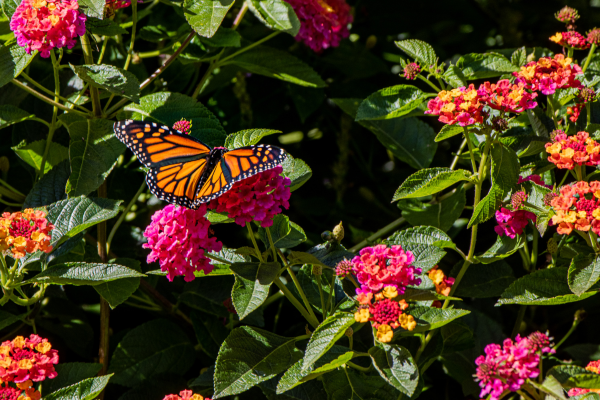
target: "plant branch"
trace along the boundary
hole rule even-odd
[[[279,277],[278,277],[273,281],[283,293],[288,300],[293,304],[306,320],[315,328],[319,325],[318,320],[314,320],[308,312],[289,290],[281,281]]]
[[[30,94],[39,99],[66,112],[70,113],[74,113],[82,116],[88,118],[89,114],[76,110],[70,108],[63,105],[49,98],[38,92],[32,88],[15,79],[11,79],[11,83]]]
[[[58,113],[58,108],[54,105],[49,130],[48,137],[47,137],[44,151],[39,171],[38,171],[37,175],[40,179],[44,175],[45,167],[48,154],[52,141],[56,126],[57,115]],[[58,103],[60,95],[59,64],[55,57],[54,48],[50,52],[53,69],[54,80],[55,90],[55,94],[54,101]]]

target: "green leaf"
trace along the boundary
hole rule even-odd
[[[300,264],[301,265],[307,264],[318,265],[325,265],[318,258],[313,255],[309,253],[302,252],[296,251],[291,251],[287,258],[289,264],[292,265]]]
[[[78,3],[80,8],[83,13],[89,17],[93,17],[102,20],[104,16],[105,0],[80,0]]]
[[[470,311],[461,309],[443,309],[419,306],[416,306],[408,311],[414,318],[417,323],[416,328],[412,331],[401,331],[400,335],[404,336],[427,331],[441,327],[457,319],[470,313]]]
[[[37,51],[35,51],[30,55],[26,53],[26,49],[15,43],[11,45],[0,45],[0,87],[4,86],[21,73],[29,64],[33,59],[37,53]],[[10,0],[3,0],[3,4],[11,4]],[[13,8],[11,14],[15,11]],[[8,9],[4,9],[6,13]]]
[[[102,364],[96,363],[86,363],[77,362],[73,363],[61,363],[56,365],[55,368],[58,376],[53,379],[45,381],[43,387],[44,393],[50,394],[57,391],[62,388],[73,385],[85,379],[92,378],[96,376],[102,367]]]
[[[272,237],[273,243],[276,248],[292,248],[307,240],[306,235],[301,227],[293,222],[286,216],[282,214],[278,214],[273,219],[273,225],[268,228],[259,227],[258,234],[261,240],[265,245],[266,247],[270,247],[270,243],[267,232],[267,229],[269,229]]]
[[[233,0],[185,0],[183,4],[183,10],[185,18],[195,31],[201,36],[210,38],[216,33],[229,10],[235,1]]]
[[[298,34],[300,27],[300,22],[291,5],[283,0],[246,0],[246,2],[253,13],[263,24],[272,29],[282,31],[294,36]]]
[[[56,165],[37,182],[27,196],[23,205],[24,208],[32,208],[45,206],[63,199],[67,197],[65,189],[70,173],[70,165],[68,160],[64,160],[64,161]]]
[[[81,119],[67,123],[65,118],[61,117],[67,128],[71,139],[69,149],[69,156],[71,164],[71,174],[69,180],[70,191],[68,192],[70,197],[87,195],[96,190],[105,180],[116,164],[118,156],[125,152],[126,146],[117,139],[113,131],[113,122],[105,119]]]
[[[95,291],[102,296],[109,304],[112,309],[126,301],[138,288],[140,283],[140,277],[133,277],[131,278],[124,278],[109,282],[102,283],[94,286]],[[122,258],[118,258],[118,259],[110,261],[110,264],[115,264],[122,265],[130,269],[142,273],[140,261],[134,259]]]
[[[512,53],[511,58],[511,63],[517,67],[520,67],[526,64],[527,60],[527,51],[525,46],[524,46],[517,49]]]
[[[472,174],[465,170],[452,170],[448,168],[427,168],[419,171],[408,177],[400,186],[395,193],[392,201],[396,201],[402,199],[417,198],[438,193],[454,184],[463,181],[470,181]]]
[[[5,128],[9,126],[35,117],[35,115],[19,108],[11,105],[0,105],[0,129]]]
[[[0,330],[1,330],[19,321],[20,321],[20,317],[12,314],[8,312],[0,310]]]
[[[380,344],[369,349],[369,353],[373,361],[374,366],[381,376],[385,380],[396,389],[408,396],[412,396],[417,386],[419,379],[419,371],[413,357],[407,349],[398,345],[394,345]]]
[[[461,69],[455,65],[450,65],[446,70],[443,75],[444,80],[448,83],[454,88],[465,87],[467,86],[467,82],[465,77]],[[444,125],[447,126],[455,126],[453,125]]]
[[[200,312],[192,309],[190,316],[198,342],[198,344],[207,355],[216,360],[221,345],[224,341],[229,333],[229,330],[223,325],[222,320]],[[212,378],[211,380],[211,387],[212,385]]]
[[[307,118],[320,108],[326,98],[324,89],[320,88],[313,88],[289,84],[288,89],[293,102],[303,124]]]
[[[9,21],[20,3],[18,0],[0,0],[0,7],[6,16]]]
[[[194,361],[194,349],[185,333],[174,323],[164,319],[159,319],[145,323],[130,330],[119,343],[112,356],[109,369],[114,375],[113,382],[128,387],[133,387],[159,374],[167,374],[182,375],[191,367]]]
[[[504,198],[516,185],[518,180],[520,169],[519,159],[513,149],[508,148],[500,143],[493,143],[490,153],[492,166],[491,171],[492,186],[487,194],[474,209],[472,218],[469,222],[468,227],[485,222],[494,216],[496,210],[498,210]]]
[[[377,375],[366,375],[358,372],[351,368],[341,368],[328,374],[326,378],[323,382],[329,400],[396,400],[401,394],[397,391],[385,380]]]
[[[354,314],[343,312],[337,312],[326,319],[315,329],[306,348],[302,367],[302,371],[306,371],[320,358],[343,336],[347,329],[355,323]]]
[[[281,131],[264,129],[249,129],[230,134],[226,138],[224,146],[229,149],[236,149],[242,147],[253,145],[259,143],[262,138],[266,136],[282,132]]]
[[[407,39],[409,40],[396,41],[395,43],[397,47],[398,47],[408,55],[428,67],[436,65],[438,58],[433,48],[427,43],[423,41],[414,39]]]
[[[235,30],[230,28],[220,27],[217,32],[213,37],[209,38],[204,37],[200,39],[203,43],[213,47],[241,47],[241,35]]]
[[[420,226],[396,232],[383,242],[388,245],[400,245],[406,251],[411,251],[415,258],[413,265],[418,268],[422,268],[425,271],[427,271],[437,264],[444,256],[447,253],[440,248],[436,244],[440,242],[445,242],[452,243],[452,239],[444,232],[434,227]]]
[[[72,198],[51,204],[48,208],[47,218],[54,226],[52,233],[52,244],[54,248],[58,247],[63,242],[90,227],[114,217],[119,213],[119,207],[123,200],[118,201],[102,198],[89,198],[81,195],[80,197]]]
[[[520,235],[514,238],[506,236],[498,236],[495,243],[484,253],[474,258],[482,264],[489,264],[503,259],[515,253],[519,248],[523,247],[524,243]]]
[[[483,54],[471,53],[461,57],[457,62],[457,66],[461,68],[463,73],[467,80],[481,79],[495,77],[508,73],[518,71],[519,68],[512,64],[507,58],[500,54],[496,53],[487,53]]]
[[[46,396],[44,396],[42,400],[94,400],[106,386],[109,380],[112,376],[112,374],[93,378],[86,379],[75,384],[59,390]]]
[[[572,261],[569,267],[568,276],[568,281],[571,291],[577,295],[581,295],[589,290],[600,278],[600,257],[595,257],[594,255],[578,254]]]
[[[515,281],[505,290],[496,305],[512,304],[531,305],[553,305],[564,304],[583,300],[594,295],[598,291],[590,291],[579,296],[572,293],[567,282],[568,274],[568,267],[556,267],[550,269],[538,270]]]
[[[357,111],[356,121],[367,120],[379,120],[396,118],[407,114],[416,108],[423,102],[426,97],[425,93],[416,87],[411,85],[398,85],[379,90],[368,97],[361,103]]]
[[[412,167],[416,169],[426,168],[430,164],[437,149],[437,145],[434,140],[436,134],[429,125],[412,116],[411,118],[397,118],[389,120],[369,121],[358,121],[362,126],[374,133],[380,142],[388,149],[400,160],[407,163]],[[355,118],[361,100],[351,99],[332,99],[342,110],[352,117]]]
[[[117,23],[110,19],[101,20],[93,17],[88,17],[86,21],[86,28],[92,33],[103,36],[114,36],[122,34],[127,34],[127,30],[123,28]]]
[[[527,115],[530,121],[532,127],[536,135],[536,136],[544,138],[549,139],[548,129],[544,123],[540,119],[537,115],[539,112],[541,116],[541,110],[537,109],[537,114],[535,108],[534,110],[528,109],[527,111]]]
[[[252,49],[244,52],[232,58],[225,61],[222,65],[232,64],[240,67],[252,73],[258,74],[303,86],[312,87],[325,87],[326,85],[319,75],[307,64],[290,54],[289,52],[265,46],[257,46]]]
[[[106,64],[98,65],[84,65],[78,66],[69,64],[74,73],[80,78],[92,86],[106,90],[115,95],[124,97],[131,100],[136,103],[139,103],[140,83],[134,74],[121,68]]]
[[[559,381],[553,376],[549,374],[540,385],[534,381],[530,381],[530,383],[533,387],[546,394],[546,398],[551,397],[549,398],[560,400],[567,400],[565,395],[564,390]]]
[[[466,204],[466,195],[465,190],[461,187],[449,196],[438,202],[430,203],[416,203],[423,205],[420,207],[413,207],[403,208],[402,215],[412,226],[425,225],[436,227],[444,231],[449,231],[452,227],[454,223],[461,215]]]
[[[39,140],[27,144],[24,140],[19,145],[12,148],[21,159],[37,171],[41,168],[42,160],[46,145],[46,140]],[[54,166],[67,159],[69,155],[69,150],[65,147],[55,142],[51,142],[44,169],[45,173],[50,171]]]
[[[37,283],[56,284],[63,285],[67,284],[78,285],[96,285],[124,278],[142,277],[147,276],[133,269],[121,265],[80,262],[71,262],[54,266],[42,272],[26,282],[29,283]]]
[[[260,329],[244,326],[232,331],[221,347],[216,363],[214,382],[214,399],[237,394],[245,391],[257,384],[265,381],[286,370],[302,357],[302,352],[295,347],[296,338],[286,338]]]
[[[506,288],[516,280],[512,269],[509,264],[501,260],[487,264],[473,265],[467,270],[454,294],[460,297],[470,297],[477,298],[500,297]],[[455,277],[458,273],[459,266],[458,263],[451,275]]]
[[[303,160],[295,158],[288,154],[288,155],[282,164],[283,170],[283,175],[291,180],[290,191],[295,191],[303,185],[309,180],[312,175],[312,171],[310,168]]]
[[[548,374],[556,379],[563,387],[568,388],[599,389],[600,389],[600,375],[587,370],[585,368],[573,365],[558,365],[549,370]]]
[[[330,269],[323,269],[321,277],[320,283],[312,272],[312,266],[308,264],[303,266],[300,270],[296,272],[297,279],[309,302],[316,311],[322,314],[322,308],[319,288],[319,284],[321,284],[325,299],[327,299],[331,290],[329,282],[334,281],[332,303],[337,306],[339,310],[348,310],[342,306],[344,302],[352,307],[354,306],[354,300],[350,299],[345,293],[340,280],[335,278],[334,270]],[[287,286],[292,294],[302,303],[302,298],[293,282],[288,282]]]
[[[192,121],[192,125],[191,136],[211,146],[222,146],[227,135],[224,129],[217,118],[205,107],[194,99],[179,93],[160,92],[141,97],[139,105],[133,104],[128,105],[123,109],[132,113],[130,118],[138,120],[145,120],[160,123],[170,127],[183,117]]]
[[[473,336],[473,332],[466,324],[462,322],[464,320],[458,320],[446,325],[441,328],[441,332],[443,340],[443,354],[452,354],[459,351],[471,349],[475,344]]]
[[[457,125],[451,125],[445,124],[435,138],[435,142],[439,142],[441,141],[460,134],[464,133],[464,128]]]
[[[270,287],[282,267],[278,262],[270,262],[268,263],[234,263],[229,268],[234,272],[236,280],[232,290],[232,300],[240,320],[244,319],[247,315],[259,308],[268,296]]]
[[[277,393],[281,394],[303,383],[313,379],[325,373],[340,367],[356,356],[356,354],[348,348],[343,346],[335,345],[304,372],[302,370],[303,359],[296,362],[292,367],[288,369],[279,381],[277,387]]]

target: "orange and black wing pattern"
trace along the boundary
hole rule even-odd
[[[271,169],[282,164],[287,155],[283,149],[274,146],[266,145],[252,145],[254,146],[243,147],[223,153],[221,160],[216,165],[197,193],[196,202],[199,204],[211,201],[229,190],[233,184],[237,182],[269,169]]]
[[[194,201],[199,187],[203,179],[211,149],[202,143],[186,135],[162,125],[150,122],[126,120],[115,123],[114,128],[117,137],[133,151],[144,165],[150,168],[146,177],[146,181],[152,193],[160,199],[189,208],[196,208]]]
[[[211,148],[194,138],[171,129],[166,126],[152,122],[125,120],[114,123],[114,130],[117,138],[130,148],[142,163],[148,167],[155,167],[167,165],[183,161],[186,158],[200,158],[209,156]]]

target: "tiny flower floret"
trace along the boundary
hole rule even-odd
[[[18,45],[26,48],[28,55],[33,51],[40,51],[41,57],[48,58],[53,48],[61,48],[66,47],[70,49],[75,46],[77,37],[85,34],[86,30],[85,26],[86,16],[79,8],[77,0],[23,0],[16,9],[11,19],[10,28],[15,34]]]
[[[583,85],[575,77],[583,72],[578,65],[572,63],[572,59],[564,56],[563,54],[557,54],[553,57],[542,57],[537,61],[533,61],[521,67],[520,71],[512,72],[516,78],[515,82],[524,84],[526,88],[535,91],[539,91],[546,95],[554,94],[557,89],[568,88],[579,88]]]
[[[51,233],[54,228],[52,224],[48,223],[45,212],[41,210],[25,209],[23,212],[3,213],[0,219],[0,252],[16,259],[20,259],[28,253],[33,253],[37,251],[42,251],[48,253],[52,251],[51,238]]]
[[[428,276],[433,282],[435,286],[437,293],[446,296],[450,295],[451,288],[455,282],[455,278],[447,277],[443,271],[436,265],[428,272]]]
[[[548,161],[555,164],[560,169],[572,169],[576,166],[586,165],[591,166],[596,166],[600,164],[600,144],[591,138],[588,133],[584,131],[580,131],[576,135],[568,136],[563,132],[556,134],[553,141],[545,144],[546,152],[549,153]]]
[[[483,121],[482,109],[484,104],[480,102],[480,96],[472,83],[467,87],[462,87],[448,91],[442,91],[434,98],[428,101],[428,109],[424,113],[439,116],[439,121],[451,125],[458,123],[461,126],[469,126]]]
[[[205,217],[207,209],[206,204],[194,210],[169,204],[165,208],[154,213],[151,224],[146,227],[144,234],[148,242],[143,247],[152,250],[146,259],[148,263],[159,261],[162,272],[167,272],[167,277],[171,282],[175,276],[183,276],[187,283],[195,278],[194,271],[202,271],[208,275],[214,268],[205,254],[212,251],[221,251],[223,245],[215,237],[211,237],[210,223]]]

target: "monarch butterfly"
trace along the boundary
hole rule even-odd
[[[150,168],[146,176],[146,181],[151,191],[160,199],[189,208],[197,208],[203,203],[209,202],[231,189],[234,183],[279,165],[285,160],[286,154],[283,149],[268,145],[254,145],[231,150],[221,147],[211,148],[198,140],[166,126],[151,122],[126,120],[116,122],[113,127],[117,137],[135,153],[138,158],[145,166]]]

